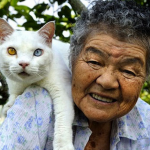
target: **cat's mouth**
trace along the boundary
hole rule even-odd
[[[31,76],[29,74],[23,71],[24,72],[19,73],[18,75],[22,77],[26,77]]]

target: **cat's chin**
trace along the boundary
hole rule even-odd
[[[24,79],[30,76],[29,74],[25,72],[22,72],[18,74],[19,77]]]
[[[44,78],[41,76],[38,77],[34,75],[29,74],[25,72],[20,72],[22,73],[17,74],[17,76],[14,80],[18,82],[32,83],[34,83],[41,80],[42,79]],[[13,79],[12,78],[12,80],[13,80]]]

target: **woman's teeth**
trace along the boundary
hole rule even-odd
[[[111,103],[115,101],[112,99],[102,97],[96,94],[91,94],[92,97],[97,100],[100,101],[108,103]]]

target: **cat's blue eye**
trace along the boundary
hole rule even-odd
[[[43,54],[43,50],[41,49],[37,49],[35,50],[33,55],[38,57],[42,55]]]

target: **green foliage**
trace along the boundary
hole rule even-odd
[[[142,99],[146,102],[150,104],[150,81],[146,81],[144,84],[140,94],[141,99]],[[142,5],[150,7],[150,1],[148,0],[135,0],[137,3]]]
[[[148,0],[134,0],[139,4],[147,6],[150,6],[150,1]]]
[[[19,27],[23,27],[27,30],[37,30],[47,22],[50,21],[55,21],[56,28],[55,37],[56,37],[65,42],[68,42],[70,38],[71,33],[72,33],[71,29],[73,26],[75,22],[76,17],[77,17],[76,13],[72,10],[71,6],[67,3],[63,3],[67,1],[65,0],[49,0],[50,4],[42,2],[37,4],[32,8],[29,7],[24,5],[19,5],[19,2],[22,2],[26,0],[1,0],[0,5],[0,17],[5,19],[8,20],[10,19],[16,22],[16,19],[22,18],[23,16],[26,21],[22,24],[18,24]],[[55,15],[51,14],[45,14],[45,11],[48,10],[52,9],[53,5],[57,3],[59,5],[59,9],[55,12]],[[66,36],[62,33],[66,30],[69,34],[70,33],[68,37],[64,37]],[[15,13],[9,11],[10,7],[14,9],[15,11]]]
[[[150,104],[150,81],[146,81],[144,84],[142,89],[141,92],[140,96],[141,98],[142,99],[146,102]]]

